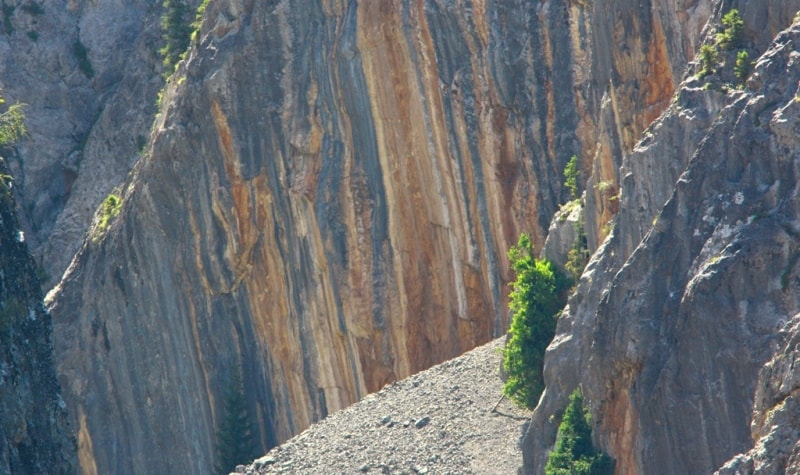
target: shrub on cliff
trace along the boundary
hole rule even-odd
[[[578,199],[580,196],[578,181],[579,170],[578,165],[577,156],[573,155],[566,164],[563,175],[564,175],[564,185],[567,189],[570,195],[570,199],[573,200]]]
[[[570,402],[559,426],[555,450],[549,454],[545,470],[545,475],[613,475],[614,462],[610,457],[595,450],[591,441],[590,415],[583,405],[583,397],[580,390],[575,390],[570,396]]]
[[[721,48],[729,50],[739,46],[742,42],[744,29],[744,22],[737,9],[732,9],[724,15],[721,21],[724,27],[723,31],[717,34],[717,42]]]
[[[9,145],[21,138],[26,132],[24,123],[23,104],[16,103],[7,108],[4,112],[0,113],[0,147]],[[5,100],[0,95],[0,105],[5,104]]]
[[[166,76],[172,75],[182,55],[189,45],[192,31],[190,23],[189,10],[182,0],[164,0],[162,5],[163,9],[163,13],[161,19],[162,37],[165,43],[160,52],[162,56]]]
[[[545,351],[555,334],[557,315],[566,302],[566,293],[570,286],[569,280],[554,266],[548,261],[534,258],[532,244],[529,237],[524,234],[519,237],[518,244],[510,249],[509,254],[510,263],[517,276],[510,294],[510,308],[512,312],[512,321],[508,340],[504,352],[504,368],[508,375],[504,388],[504,394],[521,407],[534,408],[544,388],[543,369]]]
[[[234,470],[237,465],[248,463],[260,455],[258,445],[244,394],[240,370],[233,371],[233,377],[226,392],[223,403],[223,417],[217,433],[217,463],[214,470],[221,475],[226,475]]]

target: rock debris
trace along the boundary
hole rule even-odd
[[[520,439],[526,427],[530,412],[516,407],[504,398],[501,402],[502,382],[499,375],[502,339],[498,339],[463,355],[386,387],[346,409],[331,415],[247,466],[238,466],[236,473],[255,474],[406,474],[514,474],[521,465]]]

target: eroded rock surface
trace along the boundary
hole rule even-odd
[[[57,356],[66,398],[78,428],[83,470],[104,473],[210,471],[214,450],[214,430],[220,419],[220,397],[232,371],[242,366],[250,406],[265,449],[389,382],[459,354],[502,333],[507,327],[508,246],[525,230],[541,248],[548,223],[565,196],[560,175],[569,156],[580,154],[589,191],[587,225],[591,248],[600,244],[618,201],[618,169],[643,129],[668,105],[684,65],[697,49],[702,28],[714,5],[709,1],[554,1],[394,2],[218,0],[209,4],[198,41],[166,91],[151,141],[121,192],[125,204],[105,236],[95,227],[51,301],[58,327]],[[672,188],[666,184],[663,196],[645,191],[638,199],[662,205]],[[159,447],[172,446],[175,457],[164,459]],[[645,235],[639,218],[628,227]],[[683,167],[667,161],[676,177]]]
[[[42,302],[42,295],[35,265],[26,245],[24,233],[20,230],[11,193],[12,182],[4,160],[0,157],[0,473],[23,474],[71,474],[77,469],[76,448],[67,420],[66,405],[61,397],[53,360],[52,324],[50,316]]]
[[[733,460],[728,466],[754,468],[773,458],[775,463],[760,473],[782,473],[779,465],[795,463],[791,453],[792,440],[771,439],[771,431],[791,433],[796,425],[789,413],[794,382],[780,370],[793,355],[786,343],[796,331],[792,320],[800,308],[797,259],[798,201],[798,108],[797,93],[799,24],[779,34],[760,59],[745,88],[721,90],[731,71],[703,81],[691,76],[681,87],[673,104],[622,164],[620,208],[612,234],[595,255],[559,323],[556,338],[548,350],[545,370],[547,389],[534,414],[526,445],[526,471],[541,474],[548,450],[555,438],[555,425],[548,418],[565,407],[570,390],[580,385],[591,404],[596,443],[617,460],[617,473],[711,473],[741,452],[755,449]],[[788,409],[768,416],[762,412],[772,407]],[[732,53],[723,58],[730,69]],[[767,424],[783,419],[787,426]],[[664,183],[674,182],[668,193]]]

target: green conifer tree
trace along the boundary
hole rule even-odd
[[[20,139],[26,132],[24,121],[23,104],[16,103],[8,107],[5,111],[0,113],[0,147],[7,146]],[[0,105],[5,105],[5,100],[0,95]]]
[[[240,371],[236,370],[223,400],[223,417],[217,433],[217,463],[214,470],[221,475],[226,475],[234,470],[237,465],[248,463],[260,455],[257,440],[245,397]]]
[[[590,416],[583,406],[583,397],[580,391],[576,390],[570,396],[570,402],[559,426],[555,450],[549,454],[545,470],[545,475],[613,475],[613,460],[606,455],[596,451],[592,445],[591,438]]]
[[[544,388],[543,369],[545,351],[555,333],[558,313],[566,302],[566,293],[570,286],[569,280],[554,266],[548,261],[535,259],[530,238],[524,234],[519,239],[517,246],[512,247],[509,252],[510,263],[517,276],[510,294],[510,306],[513,315],[509,336],[504,353],[504,368],[508,375],[504,388],[504,394],[521,407],[534,408]]]
[[[164,74],[167,76],[171,75],[174,71],[183,54],[189,46],[192,30],[190,12],[183,0],[163,0],[163,13],[161,19],[162,37],[165,43],[160,52],[163,58],[163,63],[166,69]]]

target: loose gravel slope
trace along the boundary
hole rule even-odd
[[[500,401],[502,385],[499,375],[502,338],[402,381],[394,383],[348,408],[333,414],[246,467],[238,466],[237,473],[260,474],[361,474],[514,474],[522,463],[519,442],[531,413],[515,407],[505,399]]]

